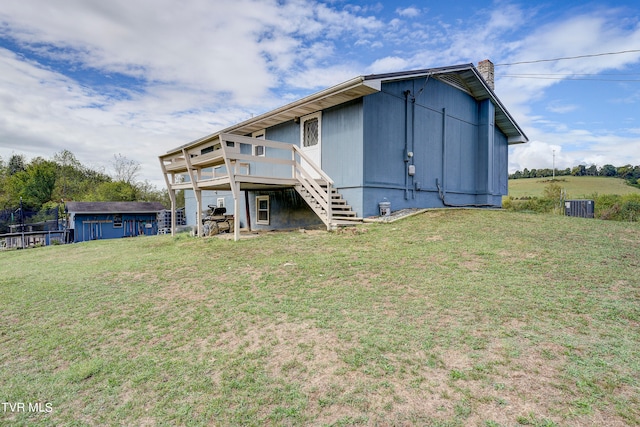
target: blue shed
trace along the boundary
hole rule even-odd
[[[159,212],[165,208],[160,202],[67,202],[65,208],[68,218],[69,238],[71,242],[78,242],[102,239],[108,239],[146,235],[155,235],[158,231],[157,217]]]
[[[236,238],[241,223],[252,229],[290,228],[320,223],[329,228],[360,221],[365,217],[378,215],[380,201],[389,201],[392,209],[446,207],[501,207],[502,196],[507,194],[508,167],[508,145],[528,142],[527,137],[493,92],[493,64],[487,60],[476,66],[470,64],[385,74],[361,76],[174,149],[159,157],[170,195],[175,201],[175,190],[186,190],[187,217],[190,224],[200,227],[203,208],[213,199],[224,199],[236,217]]]

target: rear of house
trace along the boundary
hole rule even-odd
[[[187,223],[197,225],[199,212],[206,205],[227,206],[227,212],[236,215],[238,225],[254,229],[292,228],[313,225],[340,225],[379,214],[379,202],[389,201],[392,209],[462,206],[501,207],[501,196],[507,194],[508,145],[527,142],[526,136],[494,94],[492,87],[492,63],[482,61],[489,69],[484,78],[473,64],[359,77],[191,143],[160,157],[169,190],[186,189]],[[230,161],[221,160],[217,165],[200,160],[215,147],[238,151]],[[233,175],[239,186],[213,184],[222,182],[216,176]],[[321,188],[310,188],[314,179]],[[241,135],[244,139],[232,141],[234,135]]]

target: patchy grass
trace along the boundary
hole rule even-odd
[[[558,176],[555,181],[566,191],[568,199],[574,199],[593,198],[593,194],[615,194],[619,195],[634,194],[640,194],[640,189],[626,184],[625,180],[618,178],[607,177],[575,176]],[[518,199],[524,197],[540,197],[544,196],[545,186],[551,182],[551,177],[545,178],[509,179],[509,196]]]
[[[640,228],[637,224],[482,210],[442,210],[429,212],[391,224],[370,224],[342,232],[275,233],[238,242],[165,236],[95,242],[0,254],[0,387],[3,402],[50,402],[53,412],[0,412],[0,424],[27,425],[329,425],[537,426],[634,425],[640,424]]]

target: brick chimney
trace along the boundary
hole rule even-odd
[[[493,90],[495,90],[494,85],[494,64],[490,60],[486,59],[478,63],[477,69],[486,82],[489,87]]]

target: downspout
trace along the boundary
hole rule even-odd
[[[441,143],[442,157],[442,176],[440,184],[436,178],[436,186],[438,190],[440,198],[445,206],[447,206],[445,199],[445,194],[446,168],[446,143],[445,143],[447,135],[446,134],[446,108],[442,108],[442,139]]]
[[[404,144],[404,153],[403,151],[404,159],[404,171],[405,169],[404,178],[404,199],[408,201],[408,170],[409,158],[408,153],[409,125],[409,98],[411,91],[409,90],[404,91],[405,99],[405,121]]]
[[[413,154],[414,156],[415,150],[415,113],[416,97],[412,95],[412,102],[411,107],[412,111],[411,130],[411,151],[412,155],[409,157],[408,152],[407,155],[409,158],[409,165],[415,165],[414,159]],[[415,171],[415,167],[412,175],[411,173],[411,191],[412,197],[414,200],[416,195],[415,191],[414,178]],[[409,171],[407,169],[406,174],[409,175]]]

